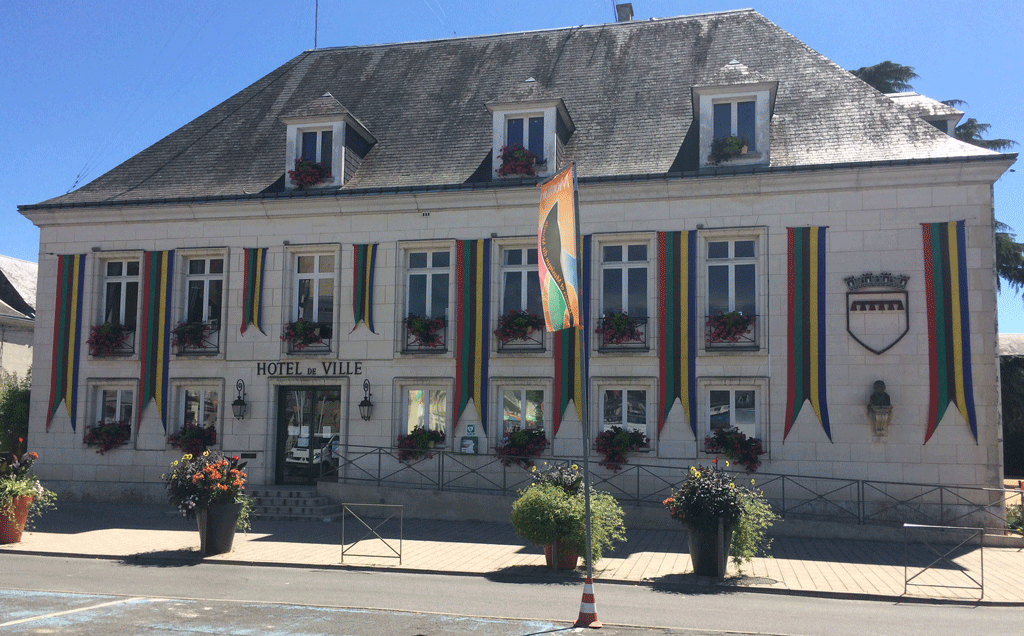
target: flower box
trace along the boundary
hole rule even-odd
[[[295,165],[294,169],[288,171],[289,180],[300,189],[306,189],[332,178],[331,172],[321,163],[303,158],[295,159]]]
[[[96,357],[129,354],[133,351],[127,342],[134,331],[116,320],[93,326],[90,333],[87,343],[91,355]]]
[[[301,351],[309,347],[329,348],[332,335],[332,324],[325,322],[316,322],[301,319],[285,324],[281,340],[288,344],[290,351]]]
[[[128,419],[117,421],[101,421],[96,424],[89,426],[85,432],[84,442],[87,446],[98,447],[97,453],[102,455],[106,452],[127,443],[131,436],[131,424]]]
[[[748,344],[755,343],[753,331],[756,325],[756,315],[743,313],[738,311],[732,311],[706,317],[706,343],[711,344],[729,344],[741,342]]]
[[[708,157],[708,164],[717,166],[724,162],[738,157],[747,153],[748,143],[745,139],[735,136],[731,136],[713,140],[711,146],[711,150]]]
[[[534,153],[518,144],[510,146],[501,146],[500,153],[501,166],[496,171],[500,177],[532,177],[537,175],[537,167],[546,165],[546,160],[541,159]]]
[[[445,351],[445,335],[446,321],[444,317],[438,317],[434,318],[409,314],[405,322],[406,334],[406,350],[422,350]]]
[[[543,429],[537,428],[521,429],[516,425],[503,436],[495,450],[496,454],[504,466],[509,466],[514,463],[526,468],[530,468],[534,466],[533,458],[539,457],[549,444]]]
[[[627,463],[626,453],[649,450],[651,441],[641,431],[631,430],[626,430],[618,426],[613,426],[608,429],[599,433],[595,441],[595,449],[604,456],[599,462],[599,464],[615,472],[621,469],[623,464]]]
[[[410,462],[433,457],[431,450],[444,444],[446,437],[444,432],[431,429],[425,429],[420,426],[416,426],[406,435],[398,435],[396,442],[396,448],[398,448],[398,460],[405,462]]]

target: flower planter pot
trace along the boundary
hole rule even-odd
[[[557,570],[573,570],[578,566],[579,556],[576,551],[564,548],[559,545],[557,550],[558,554]],[[544,549],[546,564],[549,568],[553,568],[553,558],[554,544],[545,544]]]
[[[724,524],[720,519],[718,525],[712,528],[696,527],[687,523],[688,547],[695,575],[705,576],[721,578],[725,576],[730,549],[733,528],[732,524]]]
[[[226,553],[231,551],[237,520],[242,508],[242,502],[232,504],[212,504],[208,508],[197,510],[197,520],[201,543],[201,551],[204,556],[209,556]]]
[[[28,511],[33,499],[31,495],[13,497],[11,503],[0,508],[0,544],[20,543],[26,523]]]

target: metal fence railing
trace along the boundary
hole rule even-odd
[[[818,520],[846,523],[900,525],[905,523],[950,526],[980,526],[992,529],[1005,529],[1007,507],[1024,504],[1024,494],[1022,490],[779,474],[758,472],[752,474],[734,473],[738,483],[749,484],[762,492],[777,513],[784,518]],[[415,462],[401,462],[396,448],[350,445],[339,447],[337,472],[325,476],[346,483],[366,483],[382,486],[505,495],[513,495],[530,483],[529,470],[516,464],[505,466],[497,456],[486,454],[465,454],[439,448]],[[671,465],[642,457],[630,457],[619,471],[612,471],[592,462],[593,487],[609,492],[621,502],[638,505],[658,505],[685,480],[689,462],[676,462]],[[535,460],[538,465],[558,465],[583,464],[580,458],[545,456]]]

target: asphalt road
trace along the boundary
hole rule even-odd
[[[352,634],[365,635],[530,634],[569,633],[579,610],[583,585],[552,574],[534,578],[506,577],[501,580],[477,577],[329,569],[258,567],[197,563],[160,565],[131,565],[113,561],[4,554],[0,567],[0,632],[14,634],[222,634],[231,635]],[[684,634],[694,636],[733,633],[828,636],[1004,633],[1021,622],[1021,609],[815,598],[710,589],[658,589],[645,586],[600,584],[594,587],[599,617],[607,626],[600,634]]]

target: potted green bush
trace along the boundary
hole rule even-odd
[[[689,550],[695,574],[702,576],[724,577],[728,558],[731,554],[734,564],[739,567],[770,546],[770,541],[766,541],[766,531],[777,517],[761,492],[735,483],[734,476],[718,469],[716,458],[710,467],[691,466],[687,478],[679,488],[663,501],[671,516],[686,526]]]
[[[569,467],[532,471],[533,483],[520,493],[512,507],[511,522],[517,534],[535,545],[544,546],[548,566],[560,569],[575,569],[579,556],[586,553],[585,501],[582,485],[582,473],[576,464]],[[623,512],[617,501],[607,492],[591,490],[591,563],[601,560],[604,550],[612,550],[614,542],[625,540]]]
[[[43,487],[37,477],[29,472],[38,456],[35,452],[26,452],[19,456],[11,452],[0,453],[0,545],[20,542],[23,531],[45,511],[55,507],[56,495]],[[18,438],[18,444],[22,443],[24,439]]]

